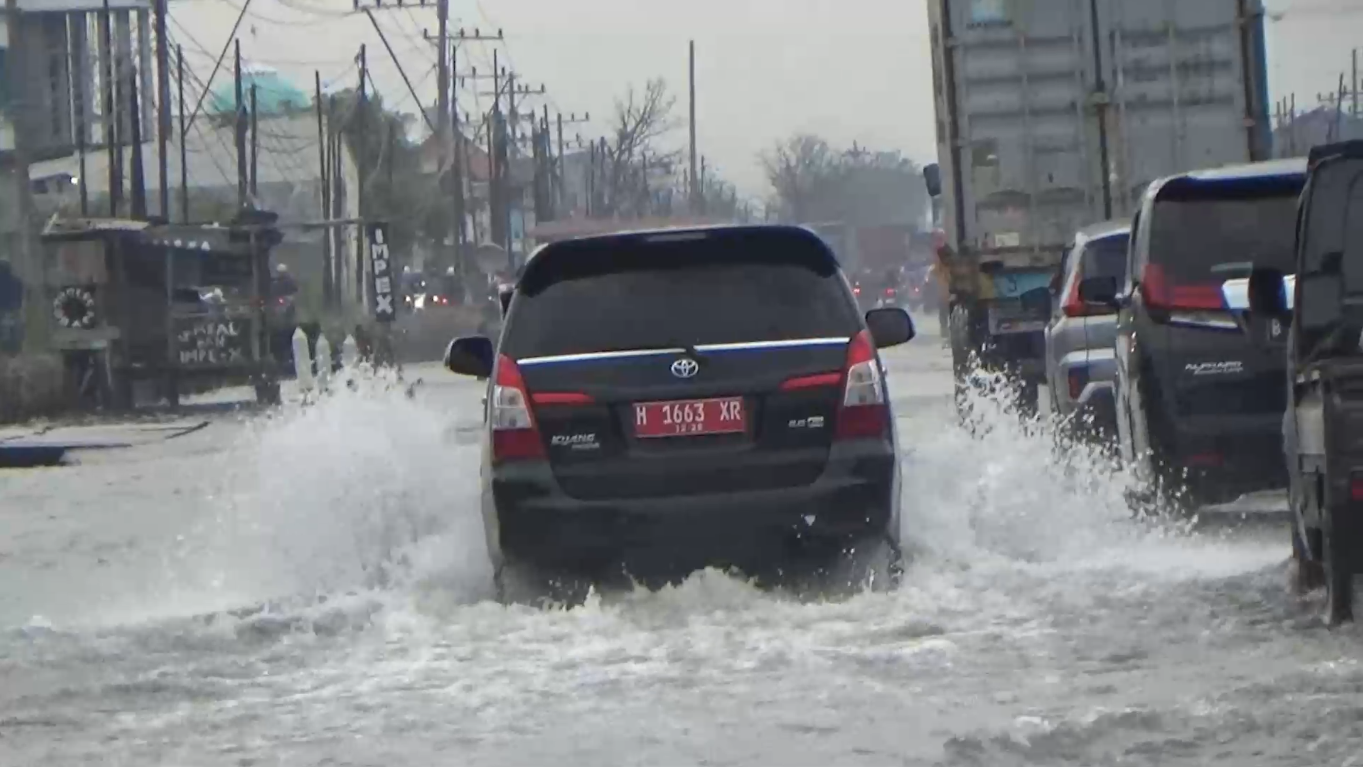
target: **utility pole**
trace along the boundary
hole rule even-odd
[[[317,127],[319,140],[320,188],[319,200],[321,211],[320,221],[330,220],[330,187],[331,181],[328,163],[328,145],[323,110],[323,98],[320,75],[320,71],[315,71],[315,96]],[[322,288],[324,309],[331,309],[334,305],[334,291],[332,259],[332,231],[329,226],[323,233],[322,243],[323,259]]]
[[[501,239],[501,228],[499,215],[498,192],[496,164],[495,140],[496,108],[485,117],[487,153],[488,160],[487,173],[489,220],[489,239],[499,243]]]
[[[510,141],[508,152],[514,154],[517,138],[517,134],[516,127],[518,123],[516,103],[515,97],[516,93],[516,76],[514,72],[507,73],[507,90],[508,106],[507,110],[508,120],[508,134]]]
[[[566,202],[565,188],[566,166],[565,162],[563,128],[564,124],[563,115],[559,112],[556,116],[557,142],[557,156],[555,180],[556,194],[556,209],[562,209]]]
[[[596,212],[595,197],[597,154],[597,146],[596,142],[591,142],[588,149],[589,153],[587,173],[585,179],[586,193],[585,212],[586,218],[593,218]]]
[[[130,65],[126,72],[126,84],[128,92],[128,100],[131,159],[132,166],[130,174],[131,188],[130,217],[136,220],[145,220],[147,216],[146,199],[146,192],[141,131],[142,127],[142,114],[139,108],[139,92],[137,76]]]
[[[157,49],[157,77],[158,153],[159,195],[161,217],[168,223],[171,219],[168,170],[167,141],[172,130],[170,115],[170,104],[171,100],[169,66],[169,46],[166,25],[168,0],[156,0],[155,13],[155,29]]]
[[[693,214],[697,213],[699,208],[699,189],[697,185],[698,174],[697,167],[696,99],[695,56],[695,43],[693,39],[689,43],[689,160],[691,184],[688,192],[690,199],[690,207]]]
[[[247,182],[248,178],[242,78],[240,43],[238,38],[234,43],[234,61],[235,129],[234,133],[238,175],[238,208],[244,208],[247,198]]]
[[[86,150],[88,138],[88,117],[90,113],[90,95],[86,86],[87,79],[83,75],[78,78],[73,77],[72,91],[73,99],[73,128],[78,160],[78,171],[77,184],[82,218],[88,215],[88,200]],[[70,50],[67,65],[69,72],[89,73],[88,52],[85,48],[77,49],[69,45]]]
[[[180,151],[180,188],[182,221],[187,224],[189,220],[189,198],[186,139],[187,135],[185,94],[184,89],[184,57],[182,45],[177,45],[177,80],[178,84]]]
[[[250,90],[250,157],[249,194],[252,199],[253,205],[258,197],[258,150],[259,146],[258,135],[257,86],[253,81]]]
[[[700,173],[697,187],[698,189],[698,208],[697,213],[704,216],[707,212],[706,186],[707,164],[706,158],[702,155],[700,166]]]
[[[103,90],[102,107],[107,158],[109,211],[111,217],[117,217],[121,183],[117,169],[118,145],[113,79],[114,75],[112,33],[112,21],[109,0],[104,0],[99,23],[101,37],[99,54],[103,64]],[[16,30],[19,17],[17,10],[13,15]],[[16,125],[16,137],[21,132]]]
[[[359,176],[356,193],[357,209],[362,222],[358,232],[357,262],[355,272],[355,283],[357,300],[361,306],[368,306],[364,303],[366,294],[363,281],[366,244],[365,224],[368,224],[365,189],[367,177],[367,149],[368,127],[367,112],[368,98],[366,82],[368,78],[366,48],[362,43],[359,50],[359,96],[357,141],[358,153],[356,160]]]
[[[454,225],[452,241],[453,254],[456,270],[463,285],[466,269],[464,247],[466,241],[465,226],[465,212],[463,146],[464,138],[459,118],[458,93],[456,84],[452,81],[449,88],[450,116],[452,128],[452,144],[454,156],[452,162],[452,194]],[[451,69],[457,71],[458,48],[452,48],[451,53]]]
[[[557,199],[556,208],[561,210],[567,205],[566,178],[566,169],[564,135],[563,128],[565,124],[577,124],[590,122],[590,112],[579,118],[575,113],[571,113],[567,121],[560,112],[557,116],[557,134],[558,154],[556,183],[557,187]]]
[[[438,41],[437,46],[437,136],[439,152],[439,170],[442,176],[448,166],[449,128],[450,75],[448,29],[448,0],[437,0]]]
[[[24,117],[26,111],[24,51],[27,47],[21,33],[23,17],[17,0],[6,0],[6,23],[9,33],[8,66],[5,75],[10,104],[19,107],[11,111],[13,142],[10,182],[17,201],[17,250],[10,256],[26,293],[23,298],[24,318],[24,347],[31,351],[47,350],[49,315],[45,292],[44,272],[41,248],[35,248],[32,239],[32,207],[27,148],[28,139],[27,122]]]

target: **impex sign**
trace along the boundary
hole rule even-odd
[[[371,261],[373,308],[375,318],[379,321],[390,322],[395,319],[394,289],[391,262],[387,232],[388,223],[374,223],[365,225]]]

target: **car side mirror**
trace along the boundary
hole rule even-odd
[[[1083,279],[1080,283],[1078,289],[1080,300],[1085,303],[1112,308],[1117,308],[1119,304],[1118,295],[1118,287],[1116,278],[1109,276],[1102,277],[1091,277]]]
[[[444,361],[445,368],[456,374],[471,376],[481,380],[487,379],[492,373],[495,353],[490,339],[480,336],[459,337],[452,341],[447,348]]]
[[[904,309],[896,307],[887,307],[869,310],[865,316],[868,329],[877,348],[888,348],[905,343],[913,339],[916,334],[911,317]]]
[[[1300,300],[1296,307],[1297,321],[1302,329],[1308,331],[1326,331],[1334,328],[1343,317],[1343,278],[1339,273],[1315,272],[1298,277]]]
[[[1019,300],[1023,309],[1026,313],[1049,317],[1052,313],[1053,299],[1049,286],[1026,291],[1019,296]]]
[[[1248,299],[1249,311],[1253,315],[1271,318],[1280,318],[1287,314],[1284,275],[1281,270],[1265,267],[1253,269],[1248,281]]]

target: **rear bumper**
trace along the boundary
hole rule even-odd
[[[1183,418],[1173,421],[1171,430],[1173,454],[1165,457],[1174,464],[1188,469],[1191,483],[1198,488],[1216,495],[1230,495],[1286,487],[1288,480],[1284,457],[1281,414],[1267,415],[1208,416]]]
[[[811,485],[737,493],[704,493],[656,498],[581,500],[565,495],[546,462],[497,467],[484,502],[486,522],[495,526],[497,533],[492,557],[495,564],[507,558],[580,575],[603,576],[625,571],[639,577],[687,573],[708,566],[737,567],[749,573],[780,567],[801,552],[877,534],[898,533],[898,460],[889,442],[872,441],[834,445],[825,472]]]
[[[1056,392],[1056,400],[1063,414],[1088,410],[1111,410],[1113,403],[1113,385],[1116,375],[1115,355],[1111,349],[1077,350],[1064,356],[1059,363],[1060,391]],[[1084,382],[1077,398],[1071,396],[1069,382],[1072,372],[1077,373]]]

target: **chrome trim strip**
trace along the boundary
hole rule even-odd
[[[519,366],[637,358],[683,354],[687,351],[682,348],[624,350],[526,358],[516,361]],[[714,352],[741,351],[812,346],[846,345],[850,341],[850,337],[825,337],[817,338],[697,345],[694,350],[701,353]]]

